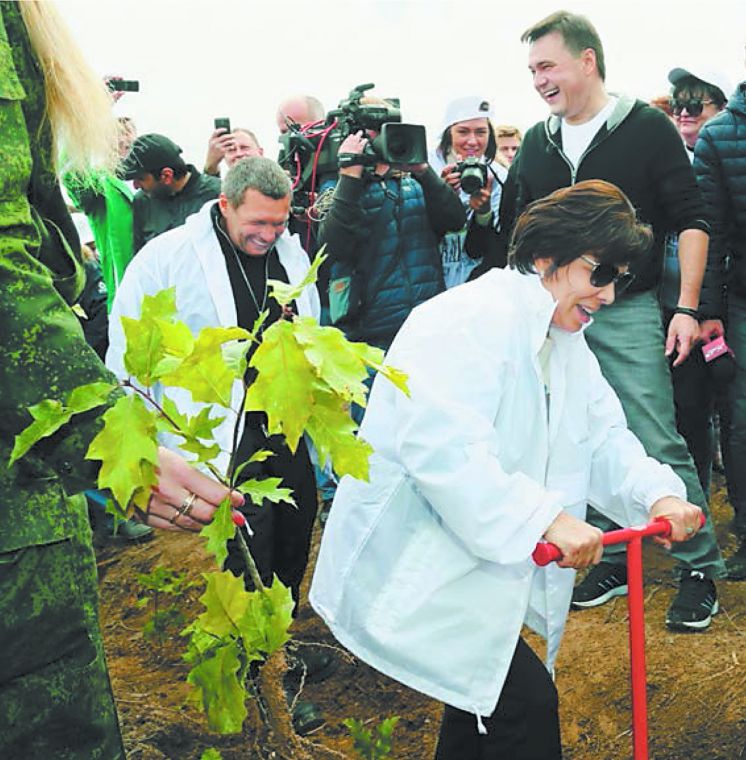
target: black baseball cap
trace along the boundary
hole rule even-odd
[[[165,166],[174,169],[182,168],[186,165],[181,157],[182,149],[166,136],[155,133],[149,133],[139,137],[133,142],[129,152],[121,164],[121,176],[126,180],[131,180],[144,173],[150,173],[157,178]]]

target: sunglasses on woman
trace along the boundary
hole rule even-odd
[[[621,294],[631,283],[634,279],[635,275],[627,271],[621,272],[618,267],[611,264],[598,262],[586,256],[580,256],[581,259],[592,267],[590,274],[590,282],[593,287],[602,288],[614,282],[616,296]]]
[[[694,99],[694,100],[685,101],[673,100],[671,102],[671,107],[674,115],[679,116],[685,109],[689,115],[695,117],[701,115],[704,106],[714,104],[714,101],[710,100],[701,101],[703,100]]]

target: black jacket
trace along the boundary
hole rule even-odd
[[[746,296],[746,82],[742,82],[729,101],[725,110],[706,123],[702,129],[695,147],[694,169],[706,202],[712,223],[712,230],[705,281],[714,296],[718,314],[723,314],[722,298],[725,282],[727,257],[731,256],[729,286]]]
[[[319,229],[319,244],[326,244],[332,280],[354,271],[361,284],[361,306],[354,320],[343,326],[348,338],[365,341],[386,349],[413,308],[445,289],[438,243],[444,232],[462,229],[466,220],[466,214],[458,196],[429,168],[422,176],[394,174],[382,181],[367,175],[359,179],[345,175],[322,182],[322,191],[334,187],[333,202]]]
[[[163,198],[148,196],[141,190],[136,193],[133,200],[133,248],[136,253],[150,240],[166,231],[184,224],[188,215],[198,212],[207,201],[218,198],[221,188],[221,182],[218,177],[202,174],[192,165],[186,165],[191,175],[188,181],[181,191],[174,195]]]
[[[637,210],[640,220],[652,225],[655,236],[653,249],[645,261],[634,270],[636,277],[628,292],[641,292],[657,286],[661,277],[665,234],[690,229],[709,230],[704,203],[682,141],[671,121],[664,113],[643,103],[621,95],[608,121],[599,131],[574,170],[562,151],[560,121],[556,116],[529,129],[512,165],[503,195],[500,214],[501,223],[505,229],[511,230],[517,217],[527,204],[560,188],[588,179],[600,179],[613,183],[623,190]]]

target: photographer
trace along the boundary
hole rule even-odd
[[[339,289],[347,287],[348,306],[345,317],[336,319],[332,303],[332,317],[351,339],[363,340],[386,350],[400,327],[413,308],[445,289],[438,245],[444,233],[462,228],[465,221],[465,212],[459,200],[427,163],[391,166],[379,160],[366,170],[361,163],[348,163],[350,154],[354,157],[370,154],[372,138],[377,137],[377,131],[369,129],[352,132],[339,145],[339,156],[343,163],[339,176],[322,182],[321,190],[334,188],[331,206],[320,224],[319,243],[326,244],[331,260],[330,300],[334,301]],[[387,103],[364,97],[362,104]]]
[[[440,245],[445,286],[449,288],[465,282],[480,262],[488,249],[492,249],[497,244],[498,213],[502,185],[507,176],[507,170],[494,160],[497,148],[494,130],[491,120],[492,112],[489,102],[477,96],[466,96],[451,101],[446,108],[439,145],[431,155],[431,164],[444,180],[458,195],[466,211],[466,224],[459,230],[445,235]]]

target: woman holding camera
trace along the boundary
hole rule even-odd
[[[498,228],[498,213],[502,186],[508,171],[495,160],[497,148],[494,129],[491,121],[492,111],[489,102],[476,96],[466,96],[451,101],[446,108],[439,145],[430,155],[430,164],[459,196],[467,212],[467,220],[463,229],[445,235],[440,245],[445,285],[449,288],[465,282],[480,262],[483,254],[483,244],[467,245],[467,235],[471,230],[482,238]]]
[[[368,483],[347,477],[341,481],[323,539],[309,599],[343,646],[386,675],[445,703],[436,760],[558,760],[561,756],[557,693],[550,675],[571,600],[574,571],[600,561],[601,532],[584,521],[587,501],[626,526],[662,516],[672,521],[672,541],[684,540],[698,531],[701,509],[685,501],[686,488],[670,468],[646,456],[643,446],[627,428],[621,406],[581,334],[598,309],[613,302],[616,294],[630,279],[626,266],[648,252],[652,231],[637,221],[633,207],[617,187],[596,179],[558,190],[531,205],[517,222],[511,245],[511,269],[494,269],[477,280],[435,297],[414,310],[393,341],[386,360],[407,374],[411,396],[405,396],[384,379],[376,378],[360,433],[374,448]],[[538,569],[530,555],[542,537],[560,547],[564,558],[556,565]],[[525,623],[547,638],[546,669],[520,636]]]

